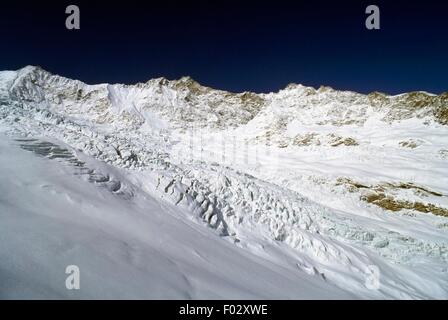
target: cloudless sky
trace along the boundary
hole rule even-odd
[[[0,70],[15,70],[27,65],[38,65],[51,72],[90,83],[135,83],[162,76],[172,80],[187,74],[204,85],[236,92],[246,91],[265,92],[276,91],[293,82],[316,87],[324,85],[361,92],[381,91],[392,94],[408,91],[421,90],[437,93],[448,92],[448,1],[420,1],[324,1],[320,0],[306,1],[204,1],[200,2],[184,1],[60,1],[50,2],[40,1],[0,2]],[[381,11],[381,30],[368,31],[365,27],[365,9],[370,4],[377,4]],[[67,30],[65,26],[65,7],[70,4],[77,4],[81,12],[81,30]]]

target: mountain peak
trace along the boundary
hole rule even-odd
[[[28,65],[22,68],[17,71],[18,72],[22,74],[32,73],[36,72],[40,72],[49,74],[51,73],[47,71],[40,66],[36,65]]]

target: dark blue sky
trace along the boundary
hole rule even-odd
[[[172,1],[148,1],[98,2],[73,0],[49,2],[23,1],[18,4],[0,3],[0,70],[17,69],[29,64],[38,65],[52,72],[91,83],[107,82],[134,83],[161,76],[173,79],[188,75],[205,85],[227,90],[265,92],[276,91],[292,82],[313,86],[328,85],[338,89],[348,89],[361,92],[380,91],[393,94],[406,91],[423,90],[438,93],[448,91],[448,6],[445,1],[343,1],[299,1],[290,2],[207,1],[190,4]],[[81,31],[65,30],[65,7],[69,4],[78,4],[81,11]],[[365,8],[370,4],[377,4],[381,10],[381,30],[370,31],[365,28]]]

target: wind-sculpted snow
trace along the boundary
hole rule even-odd
[[[341,282],[334,273],[334,268],[349,269],[362,280],[370,266],[376,264],[367,256],[359,254],[358,248],[364,247],[382,256],[393,259],[400,263],[405,263],[414,259],[433,258],[443,264],[448,263],[448,247],[446,243],[442,245],[432,241],[424,241],[407,237],[397,232],[392,232],[385,228],[372,227],[359,225],[351,219],[316,203],[298,194],[229,169],[200,167],[193,170],[188,170],[185,176],[177,175],[176,179],[159,176],[157,186],[165,193],[170,195],[170,199],[177,205],[184,205],[191,212],[201,218],[214,228],[220,228],[220,235],[228,236],[236,243],[244,242],[252,236],[261,234],[268,239],[284,243],[293,248],[314,262],[297,266],[306,272],[331,280],[343,287],[345,279]],[[347,244],[354,246],[351,249]]]
[[[101,173],[99,170],[91,169],[86,166],[86,163],[78,159],[73,153],[66,149],[53,143],[31,138],[19,139],[14,140],[19,143],[20,147],[28,151],[34,152],[36,154],[47,158],[51,160],[57,160],[66,164],[74,168],[74,175],[83,176],[87,176],[88,181],[106,189],[113,193],[126,199],[130,199],[133,195],[131,189],[123,185],[120,181],[113,178],[106,174]]]
[[[144,210],[147,199],[155,199],[158,207],[151,206],[151,215],[160,217],[162,226],[167,212],[175,212],[175,225],[170,236],[182,242],[184,223],[196,225],[198,241],[210,242],[209,231],[219,243],[226,243],[236,255],[255,256],[286,270],[292,270],[300,280],[309,279],[317,289],[308,296],[327,296],[318,284],[329,286],[341,294],[349,292],[359,298],[446,298],[448,294],[448,222],[442,214],[448,207],[448,164],[443,154],[447,149],[446,94],[438,96],[422,92],[391,96],[379,93],[365,95],[323,87],[316,89],[293,84],[277,93],[263,94],[247,93],[235,94],[204,87],[188,77],[172,81],[162,78],[135,85],[106,84],[90,85],[51,74],[39,68],[28,67],[15,72],[0,72],[0,131],[11,137],[16,145],[40,158],[65,168],[67,176],[97,188],[101,199],[103,188],[123,207],[122,211]],[[188,273],[183,274],[185,297],[194,297],[195,286]],[[366,282],[378,268],[379,287],[371,288]],[[235,262],[231,259],[221,268],[228,271]],[[90,208],[103,207],[91,198]],[[273,290],[270,298],[280,298],[279,291]],[[291,290],[287,297],[304,297]],[[193,253],[201,258],[206,250],[202,249]],[[132,214],[124,214],[125,219],[136,219]],[[202,272],[220,273],[213,268]],[[251,292],[255,283],[246,283]],[[223,283],[218,291],[225,292]]]

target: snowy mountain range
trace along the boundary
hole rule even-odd
[[[0,298],[116,298],[259,299],[322,299],[345,298],[407,299],[448,298],[448,93],[439,95],[423,92],[414,92],[391,96],[376,92],[367,95],[325,87],[315,88],[292,84],[275,94],[233,93],[205,87],[188,77],[175,80],[160,78],[134,85],[108,84],[91,85],[52,74],[38,67],[29,66],[19,70],[0,72]],[[78,265],[81,272],[81,289],[72,291],[65,289],[66,265]]]

